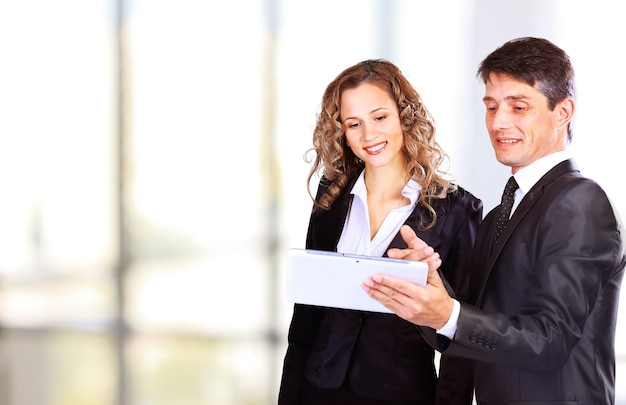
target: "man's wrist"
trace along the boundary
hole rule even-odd
[[[453,299],[453,306],[452,311],[445,325],[441,328],[436,330],[437,333],[447,337],[452,340],[456,332],[459,314],[460,312],[460,303],[455,299]]]

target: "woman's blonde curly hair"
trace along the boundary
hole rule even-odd
[[[403,149],[406,159],[409,176],[422,186],[419,202],[433,214],[430,222],[423,229],[431,228],[437,220],[437,214],[429,203],[432,198],[445,198],[449,192],[456,190],[456,186],[442,176],[441,167],[447,156],[435,140],[435,128],[433,118],[424,105],[419,94],[394,64],[384,59],[372,59],[363,61],[343,71],[328,85],[322,98],[321,111],[318,115],[313,135],[313,147],[308,150],[305,156],[315,155],[313,159],[305,158],[308,162],[313,162],[307,181],[310,196],[314,202],[314,210],[329,210],[331,205],[338,197],[350,179],[363,169],[364,164],[347,145],[340,116],[341,95],[344,90],[354,88],[363,83],[371,83],[387,90],[397,105],[403,132]],[[321,173],[321,183],[328,186],[325,192],[316,200],[310,188],[313,176]]]

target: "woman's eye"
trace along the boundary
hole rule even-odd
[[[375,118],[375,120],[380,121],[384,120],[386,117],[387,116],[379,116]]]

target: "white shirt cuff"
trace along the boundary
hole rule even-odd
[[[446,324],[440,329],[436,330],[437,333],[447,337],[452,340],[457,329],[458,319],[460,311],[460,303],[456,299],[452,299],[454,303],[452,312]]]

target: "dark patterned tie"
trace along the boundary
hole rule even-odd
[[[508,181],[506,185],[503,193],[501,202],[497,216],[496,226],[492,242],[492,247],[496,245],[498,239],[506,225],[509,219],[514,201],[514,194],[518,186],[518,185],[513,176],[511,176]]]

